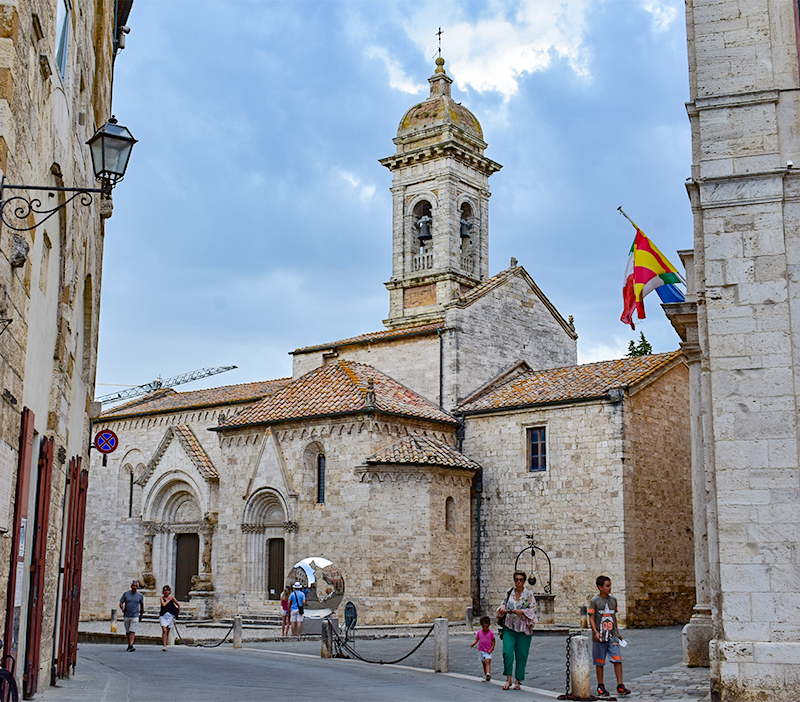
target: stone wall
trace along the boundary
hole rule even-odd
[[[88,463],[89,406],[94,390],[104,228],[97,197],[88,209],[74,202],[32,231],[15,233],[3,225],[0,240],[0,317],[13,319],[0,344],[0,439],[3,451],[11,454],[12,471],[1,477],[11,493],[9,517],[13,521],[21,410],[26,406],[35,414],[31,494],[36,495],[36,466],[41,437],[53,437],[55,448],[44,581],[39,691],[48,686],[53,644],[58,635],[58,590],[67,461],[74,457]],[[56,61],[56,0],[22,0],[0,3],[0,169],[9,183],[40,186],[95,187],[86,140],[111,116],[108,112],[115,2],[108,0],[74,6],[69,16],[69,38],[62,72]],[[28,619],[29,571],[32,549],[34,513],[30,512],[28,522],[19,635],[18,676],[22,676]],[[6,613],[11,529],[0,535],[0,612]],[[25,194],[20,191],[6,191],[5,196]],[[42,197],[46,207],[52,205],[45,193]]]
[[[687,623],[695,603],[694,558],[693,551],[688,368],[680,363],[664,373],[661,377],[630,394],[625,401],[625,514],[628,626],[657,626]]]
[[[403,422],[374,415],[287,423],[277,427],[258,427],[218,433],[206,431],[217,424],[217,411],[204,412],[193,412],[103,423],[119,435],[121,448],[104,469],[99,457],[93,462],[89,506],[94,528],[87,535],[84,579],[99,585],[84,592],[82,617],[105,618],[131,580],[145,570],[144,545],[148,522],[158,521],[159,495],[168,494],[170,485],[185,484],[195,493],[201,512],[215,515],[195,526],[212,531],[211,578],[214,589],[208,605],[215,618],[269,609],[264,543],[270,538],[285,539],[285,575],[296,561],[309,556],[327,557],[341,568],[346,580],[346,599],[358,605],[360,622],[425,622],[436,616],[461,617],[470,600],[469,547],[471,472],[444,468],[397,466],[366,467],[364,459],[411,431],[428,433],[453,445],[453,431],[425,422]],[[180,424],[191,427],[219,472],[219,483],[205,481],[178,442],[172,440],[150,475],[134,505],[134,518],[128,518],[128,498],[121,500],[117,487],[128,486],[129,469],[146,470],[168,428]],[[152,556],[156,590],[174,577],[174,555],[168,550],[169,538],[182,524],[171,524],[167,530],[154,536]],[[267,495],[281,509],[260,524],[251,520],[251,504]],[[316,458],[320,452],[326,456],[325,501],[318,504]],[[448,496],[454,499],[452,530],[445,529],[445,506]]]
[[[795,701],[800,683],[800,591],[796,542],[800,536],[800,460],[798,456],[798,329],[800,296],[795,274],[800,264],[800,180],[791,162],[797,159],[800,118],[796,5],[787,1],[759,0],[748,2],[693,0],[687,3],[687,32],[689,40],[690,100],[687,106],[692,130],[693,157],[692,178],[688,186],[695,218],[695,259],[701,363],[701,396],[708,525],[709,583],[714,631],[711,647],[712,696],[721,700]]]
[[[463,453],[483,466],[482,514],[481,606],[484,612],[493,612],[512,583],[515,557],[526,545],[525,534],[533,534],[552,561],[556,621],[566,623],[578,623],[580,610],[596,592],[594,580],[601,572],[612,578],[620,609],[620,621],[625,622],[627,612],[623,480],[623,405],[602,401],[586,403],[472,416],[467,419]],[[527,468],[526,428],[545,425],[547,432],[548,468],[542,472],[529,472]],[[546,567],[541,567],[538,576],[541,583],[546,574]],[[523,569],[529,570],[530,559],[522,559]]]
[[[520,267],[520,275],[511,275],[501,284],[467,306],[451,305],[446,312],[446,328],[454,330],[444,332],[445,348],[445,378],[444,407],[451,410],[473,392],[519,360],[526,360],[534,370],[577,364],[577,340],[566,331],[542,298],[530,285]]]

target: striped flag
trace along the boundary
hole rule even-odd
[[[683,280],[678,271],[635,224],[636,234],[627,262],[623,292],[624,309],[620,320],[635,329],[635,322],[645,318],[644,297],[653,290],[657,291],[662,302],[684,302],[684,294],[674,285]]]

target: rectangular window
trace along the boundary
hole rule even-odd
[[[545,471],[547,467],[546,452],[546,427],[534,427],[527,429],[528,459],[528,470],[532,472]]]
[[[64,78],[66,71],[69,38],[70,16],[71,9],[70,0],[59,0],[57,10],[56,37],[57,42],[56,57],[56,62],[60,75]]]

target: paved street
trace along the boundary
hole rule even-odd
[[[328,701],[391,701],[412,699],[416,702],[463,700],[479,695],[483,699],[509,699],[509,693],[502,690],[502,663],[499,651],[494,660],[492,685],[479,682],[477,655],[470,647],[471,634],[450,636],[450,675],[432,674],[433,648],[431,639],[400,666],[378,666],[355,661],[319,659],[320,640],[248,642],[242,650],[233,650],[229,643],[211,650],[177,646],[165,653],[157,646],[140,645],[135,653],[127,653],[122,646],[81,644],[76,676],[43,694],[44,702],[119,702],[145,699],[149,702],[195,702],[199,699],[224,699],[228,702],[249,702],[285,694],[324,695]],[[708,669],[686,670],[679,665],[681,652],[680,626],[624,632],[631,644],[625,651],[625,680],[637,699],[678,700],[700,700],[707,691]],[[550,702],[564,690],[564,637],[533,637],[524,698]],[[365,659],[390,660],[409,652],[421,637],[357,640],[356,649]],[[611,666],[606,675],[613,681]]]

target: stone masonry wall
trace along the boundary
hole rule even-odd
[[[504,284],[497,287],[467,307],[448,307],[446,315],[446,327],[456,330],[444,333],[445,345],[445,377],[444,408],[451,409],[470,394],[519,360],[526,360],[534,370],[577,364],[577,344],[521,276],[512,276]]]
[[[620,609],[620,622],[626,622],[628,586],[625,565],[625,513],[622,451],[623,447],[622,405],[602,401],[467,417],[464,453],[483,466],[481,592],[482,611],[493,613],[509,587],[516,555],[526,546],[525,535],[532,533],[552,560],[556,621],[577,624],[580,610],[596,592],[594,580],[601,572],[612,578]],[[542,472],[529,472],[527,468],[526,428],[545,425],[547,432],[548,468]],[[539,583],[547,575],[545,566],[538,570]],[[524,569],[529,570],[530,561],[523,559]]]
[[[691,616],[695,600],[694,562],[692,522],[691,470],[688,369],[684,364],[679,364],[625,399],[625,513],[628,626],[658,626],[686,623]]]
[[[688,186],[695,218],[695,261],[700,342],[703,355],[701,379],[710,567],[709,574],[714,635],[711,645],[712,696],[724,702],[746,700],[794,701],[800,684],[800,593],[797,546],[800,535],[800,460],[798,456],[798,324],[800,320],[800,289],[796,280],[800,264],[800,181],[789,161],[797,161],[800,117],[796,5],[786,0],[718,1],[692,0],[687,5],[691,102],[687,104],[692,130],[693,154],[692,179]]]

